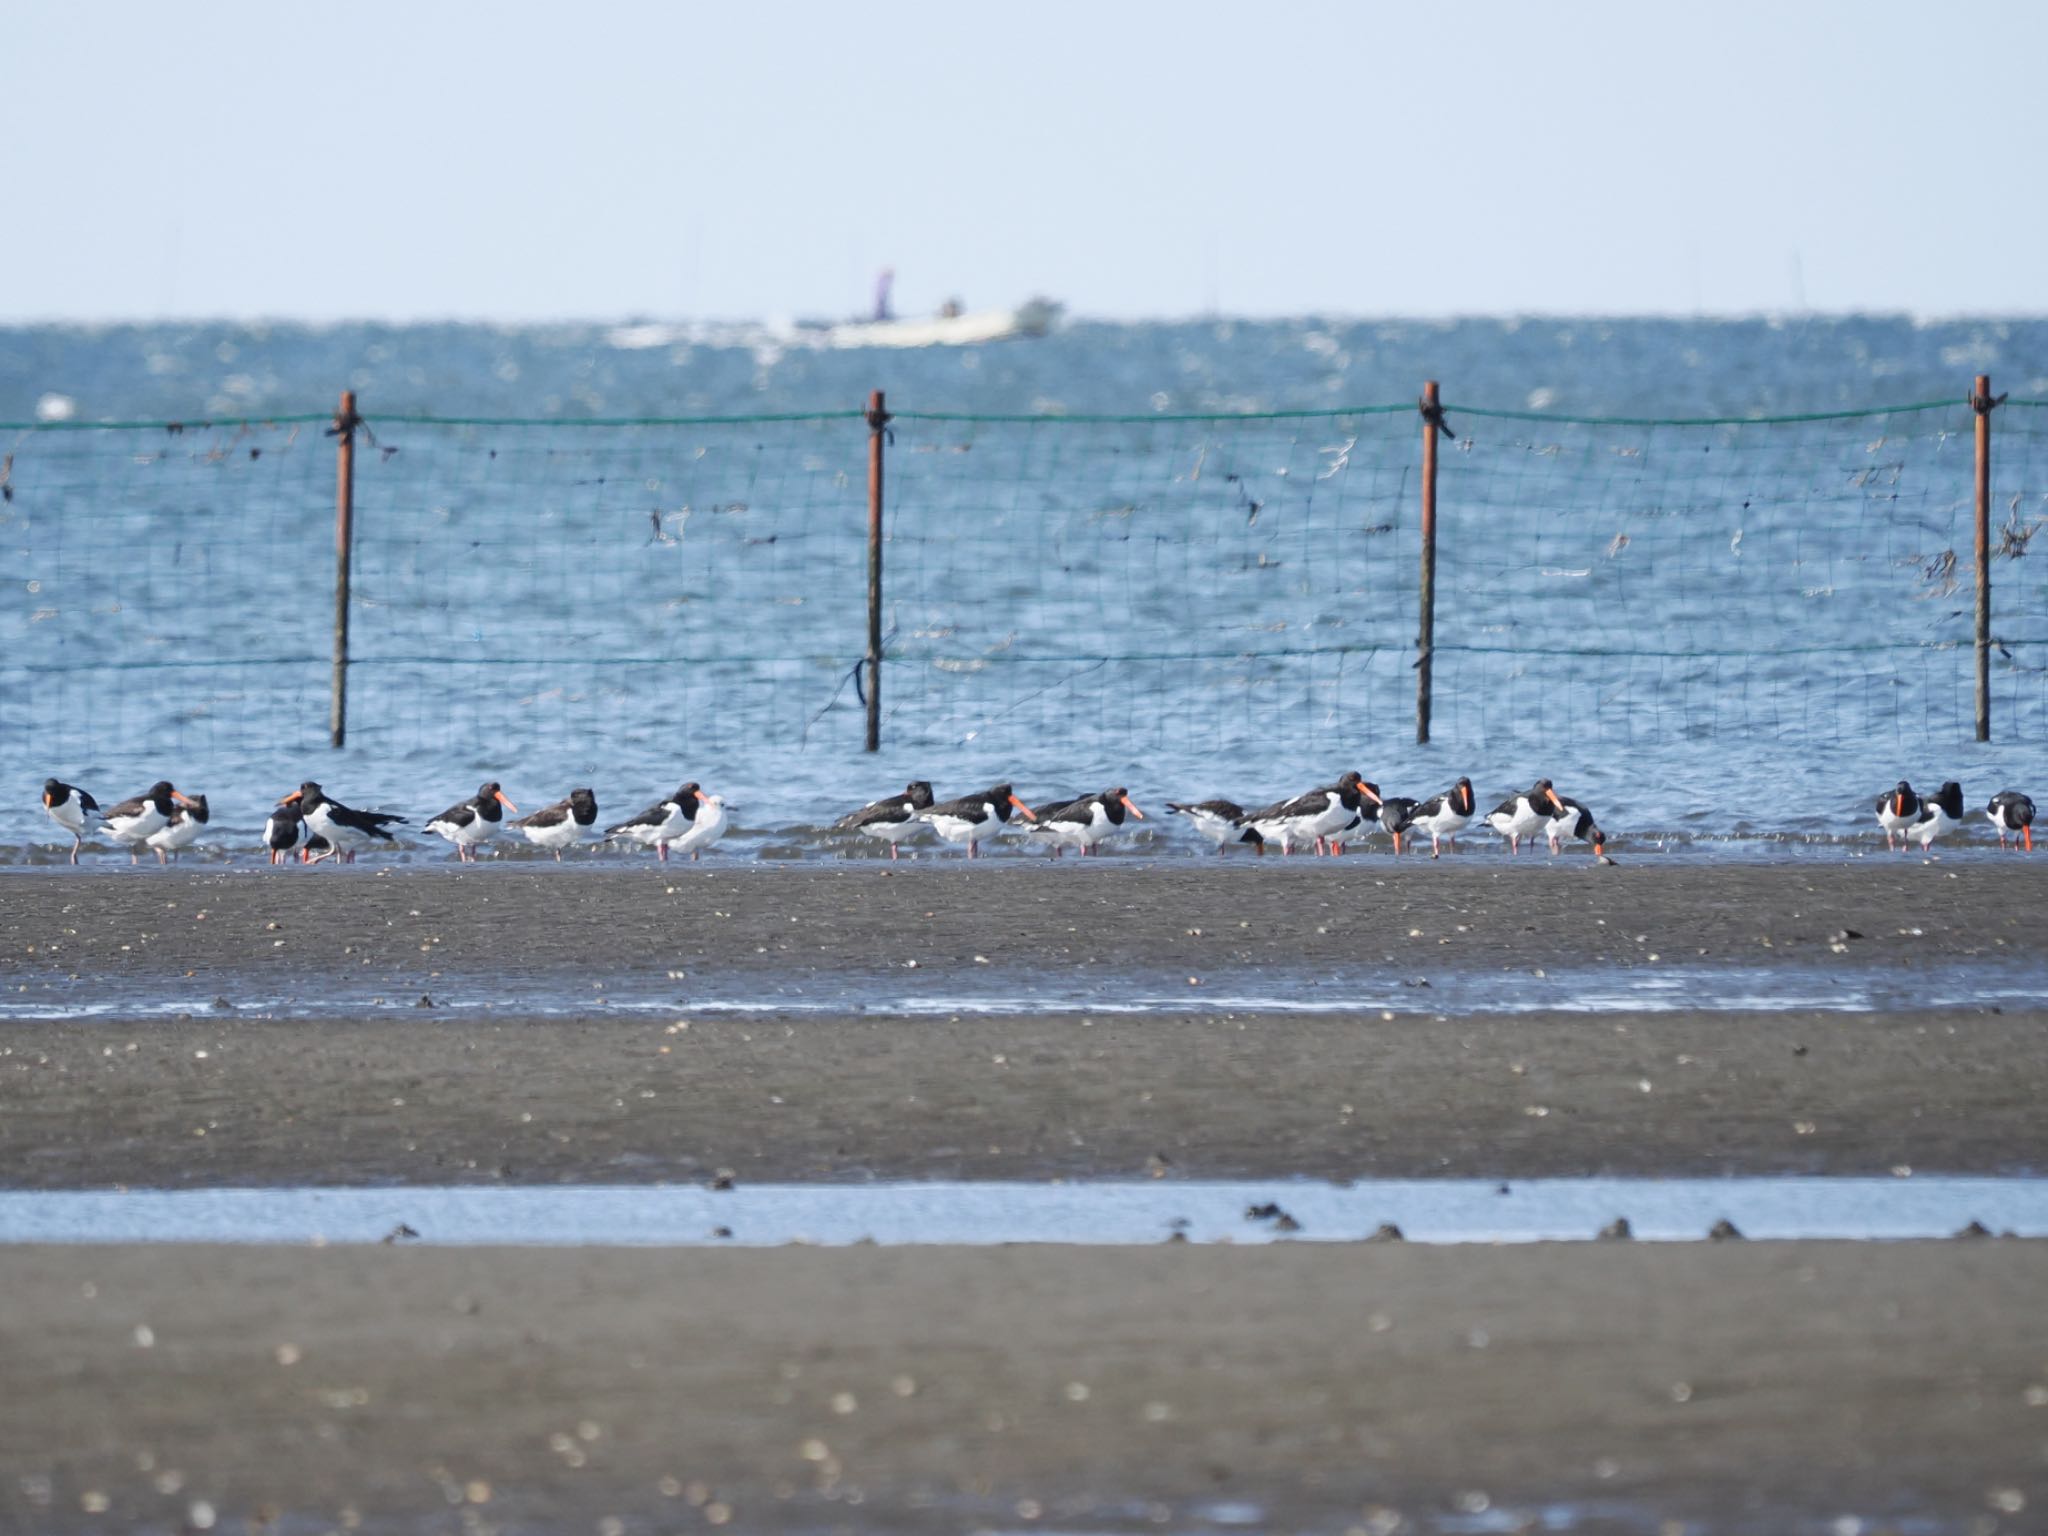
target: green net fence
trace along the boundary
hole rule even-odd
[[[1190,418],[998,419],[903,413],[889,460],[885,701],[889,728],[935,745],[1108,736],[1134,750],[1244,750],[1278,738],[1356,740],[1370,720],[1404,717],[1415,633],[1417,434],[1412,405],[1340,413]]]
[[[1188,417],[998,417],[903,411],[886,449],[884,741],[893,747],[1023,749],[1070,743],[1088,759],[1323,750],[1405,740],[1413,729],[1421,427],[1412,403],[1311,413]],[[1972,729],[1972,412],[1957,401],[1771,420],[1571,420],[1450,405],[1440,473],[1434,735],[1488,748],[1589,741],[1964,741]],[[398,762],[543,756],[571,740],[589,755],[851,750],[861,742],[869,428],[851,410],[796,416],[565,422],[370,417],[358,441],[349,720],[350,745]],[[85,762],[302,754],[326,744],[333,617],[335,448],[325,414],[236,423],[1,426],[0,742],[18,778]],[[1994,728],[2007,741],[2048,736],[2048,596],[2029,542],[2048,514],[2048,402],[2011,401],[1994,413]]]
[[[1511,412],[1453,411],[1463,430],[1442,475],[1448,522],[1439,547],[1438,680],[1441,725],[1453,735],[1524,727],[1626,741],[1766,734],[1800,741],[1966,739],[1974,728],[1973,415],[1966,403],[1939,402],[1878,411],[1751,421],[1553,421]],[[2017,667],[2002,672],[2006,729],[2039,730],[2039,690]],[[2039,604],[2039,583],[2014,582],[2003,618],[2018,623]]]

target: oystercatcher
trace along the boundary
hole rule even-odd
[[[1433,859],[1440,856],[1441,844],[1448,843],[1455,851],[1455,835],[1469,824],[1475,814],[1476,803],[1470,779],[1462,776],[1449,790],[1422,802],[1413,813],[1410,824],[1428,831],[1431,838]]]
[[[116,840],[130,847],[132,864],[139,861],[139,850],[151,836],[168,825],[177,805],[191,806],[195,803],[175,790],[168,781],[158,781],[142,794],[120,803],[103,813],[106,830]]]
[[[82,844],[82,835],[88,816],[99,814],[99,806],[95,799],[84,790],[54,778],[47,778],[43,790],[43,805],[49,817],[73,836],[74,842],[70,857],[71,864],[79,864],[79,851]]]
[[[1346,829],[1359,819],[1368,800],[1376,812],[1380,799],[1377,790],[1354,771],[1347,771],[1334,783],[1250,813],[1246,819],[1266,837],[1279,840],[1283,854],[1289,854],[1296,842],[1312,841],[1318,853],[1325,852],[1329,835]],[[1341,852],[1341,844],[1337,844],[1334,851]]]
[[[1264,850],[1264,837],[1257,829],[1246,824],[1246,810],[1234,801],[1219,798],[1196,803],[1167,802],[1169,813],[1185,816],[1201,834],[1215,843],[1218,855],[1222,854],[1226,845],[1232,843],[1247,843],[1260,855]]]
[[[1049,847],[1053,857],[1058,858],[1069,848],[1085,853],[1083,837],[1089,820],[1089,796],[1056,798],[1031,808],[1032,825],[1024,832],[1028,841]]]
[[[269,861],[273,866],[287,861],[291,852],[307,835],[305,819],[297,804],[281,804],[267,816],[263,832],[263,840],[269,855]]]
[[[359,850],[381,843],[396,845],[397,839],[388,828],[408,821],[402,814],[354,810],[327,796],[319,783],[307,780],[299,789],[280,799],[278,806],[297,804],[309,831],[327,844],[327,856],[339,862],[353,863]],[[306,846],[311,852],[312,840]]]
[[[691,781],[680,786],[673,796],[655,803],[633,817],[606,829],[603,838],[608,841],[616,838],[636,841],[655,848],[661,862],[667,862],[670,844],[681,839],[696,815],[703,797],[698,783]]]
[[[910,782],[901,795],[869,804],[843,817],[833,824],[833,831],[856,832],[881,839],[889,845],[891,860],[899,858],[898,844],[921,826],[917,813],[931,807],[934,802],[931,784],[922,780]]]
[[[1897,850],[1904,846],[1899,836],[1918,819],[1921,803],[1908,782],[1902,778],[1893,790],[1878,797],[1875,803],[1877,817],[1887,837],[1888,850]]]
[[[1989,803],[1986,814],[1998,830],[2002,849],[2006,846],[2008,835],[2020,840],[2026,851],[2031,852],[2031,825],[2035,814],[2033,802],[2022,792],[2007,790],[1994,795]]]
[[[1563,803],[1548,778],[1541,778],[1529,790],[1505,800],[1487,816],[1488,824],[1509,841],[1511,853],[1518,853],[1520,841],[1547,827],[1553,816],[1563,814]]]
[[[593,791],[586,787],[573,788],[567,798],[508,823],[508,828],[521,834],[530,844],[553,851],[556,862],[561,862],[561,850],[577,841],[593,827],[599,811]]]
[[[1552,855],[1560,853],[1565,840],[1586,840],[1595,856],[1603,855],[1606,835],[1597,825],[1589,809],[1569,797],[1559,796],[1560,811],[1548,820],[1545,830]]]
[[[208,822],[209,816],[207,797],[203,794],[191,798],[183,807],[175,808],[168,824],[147,838],[147,844],[155,850],[161,864],[195,841]]]
[[[488,781],[481,785],[474,796],[460,802],[428,821],[423,830],[442,836],[455,846],[459,861],[474,862],[476,845],[491,839],[499,829],[504,809],[517,812],[517,807],[505,797],[497,781]]]
[[[1945,781],[1936,795],[1922,800],[1920,814],[1906,830],[1904,836],[1919,843],[1923,851],[1927,850],[1935,839],[1961,823],[1965,814],[1962,788],[1956,781]]]
[[[1403,853],[1403,838],[1414,825],[1420,802],[1407,797],[1386,797],[1381,801],[1376,819],[1381,828],[1390,834],[1394,852],[1398,856]]]
[[[1055,839],[1055,857],[1067,846],[1075,847],[1081,855],[1093,855],[1102,843],[1124,827],[1127,817],[1144,820],[1143,814],[1130,798],[1128,788],[1118,786],[1045,811],[1037,812],[1040,826]]]
[[[701,850],[717,840],[725,833],[729,825],[728,806],[721,795],[700,795],[695,816],[675,845],[678,852],[687,852],[693,861],[697,860]]]
[[[981,792],[931,806],[918,813],[920,819],[928,822],[945,841],[966,845],[969,858],[977,857],[977,843],[1007,822],[1013,809],[1029,820],[1036,820],[1036,814],[1016,796],[1012,784],[1004,783]]]

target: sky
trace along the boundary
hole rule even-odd
[[[343,8],[244,3],[59,5],[0,0],[8,67],[0,104],[0,321],[244,318],[341,320],[849,317],[868,307],[878,269],[894,267],[899,312],[1009,305],[1042,293],[1089,317],[1905,311],[1928,315],[2043,313],[2048,231],[2036,107],[2048,5],[1974,9],[1895,3],[1366,4],[1112,3],[957,4],[355,3]]]

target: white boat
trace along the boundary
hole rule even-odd
[[[945,345],[970,345],[1009,339],[1043,337],[1055,327],[1062,313],[1061,304],[1036,297],[1014,308],[966,312],[923,319],[902,319],[834,324],[825,331],[830,346],[841,349],[879,347],[903,348]]]

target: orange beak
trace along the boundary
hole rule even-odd
[[[49,792],[46,791],[43,796],[43,803],[47,809],[52,803],[52,798]]]
[[[517,814],[519,809],[500,791],[496,793],[495,798],[507,809]]]
[[[1028,820],[1037,821],[1036,815],[1022,801],[1012,794],[1008,802],[1015,808]]]
[[[182,805],[189,807],[196,808],[196,802],[187,797],[181,793],[173,790],[172,798]]]
[[[1903,799],[1903,795],[1895,793],[1894,800],[1894,816],[1904,816]]]
[[[298,802],[302,797],[302,791],[294,790],[276,802],[279,806]]]
[[[1377,806],[1383,803],[1381,797],[1369,785],[1361,784],[1360,790],[1363,795],[1370,799],[1373,804]]]
[[[1557,814],[1564,815],[1565,809],[1560,798],[1554,788],[1546,792]]]
[[[2030,824],[2023,829],[2023,838],[2026,851],[2031,852],[2031,826]]]
[[[1128,795],[1121,797],[1121,804],[1137,819],[1144,819],[1144,813],[1136,807]]]

